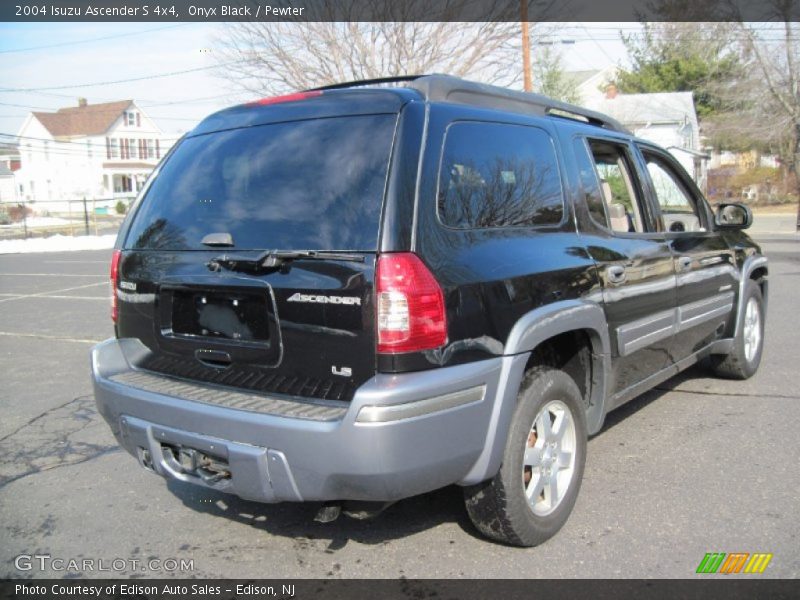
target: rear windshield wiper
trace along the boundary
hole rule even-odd
[[[361,254],[310,250],[296,251],[289,251],[267,250],[256,256],[250,256],[231,254],[224,254],[210,260],[207,264],[208,268],[213,271],[218,271],[223,268],[228,270],[258,273],[267,270],[278,270],[296,259],[309,260],[321,260],[365,262],[365,257]]]

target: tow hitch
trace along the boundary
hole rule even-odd
[[[230,479],[231,475],[227,461],[218,457],[214,457],[192,448],[174,446],[162,444],[162,452],[165,460],[170,467],[177,472],[187,475],[195,476],[203,480],[207,485],[212,486],[222,481]]]
[[[314,519],[315,522],[328,523],[335,521],[342,513],[351,518],[358,520],[367,520],[375,518],[395,502],[344,501],[346,502],[326,502],[318,511]]]

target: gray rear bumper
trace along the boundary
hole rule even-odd
[[[515,365],[522,357],[504,357],[423,372],[398,375],[378,374],[358,389],[352,402],[343,407],[337,418],[315,419],[252,411],[198,401],[121,383],[146,350],[136,339],[110,339],[92,349],[92,370],[97,406],[122,446],[161,475],[237,494],[243,498],[265,502],[325,500],[365,500],[390,501],[429,491],[454,483],[474,483],[493,474],[499,465],[494,432],[503,404],[503,394]],[[162,450],[166,446],[190,448],[228,461],[231,478],[211,483],[193,474],[181,472]]]

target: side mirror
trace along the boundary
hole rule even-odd
[[[718,206],[715,216],[715,223],[718,228],[727,229],[747,229],[753,224],[753,217],[751,209],[747,205],[736,203],[723,203]]]

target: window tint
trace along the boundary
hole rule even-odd
[[[563,215],[563,195],[554,147],[549,135],[541,129],[525,126],[462,122],[451,125],[446,136],[439,181],[438,209],[440,218],[445,225],[459,229],[558,225]]]
[[[237,249],[293,249],[376,250],[380,213],[396,115],[371,115],[312,120],[265,125],[218,132],[185,139],[165,164],[152,184],[131,228],[127,244],[140,249],[205,249],[200,240],[209,233],[230,233]]]
[[[695,201],[680,182],[679,177],[665,161],[649,153],[644,153],[648,171],[661,212],[660,219],[664,231],[675,232],[704,231],[696,205]]]
[[[596,140],[590,140],[589,144],[595,165],[596,174],[599,180],[610,227],[613,231],[641,233],[646,231],[642,199],[639,197],[625,146],[611,142]]]

